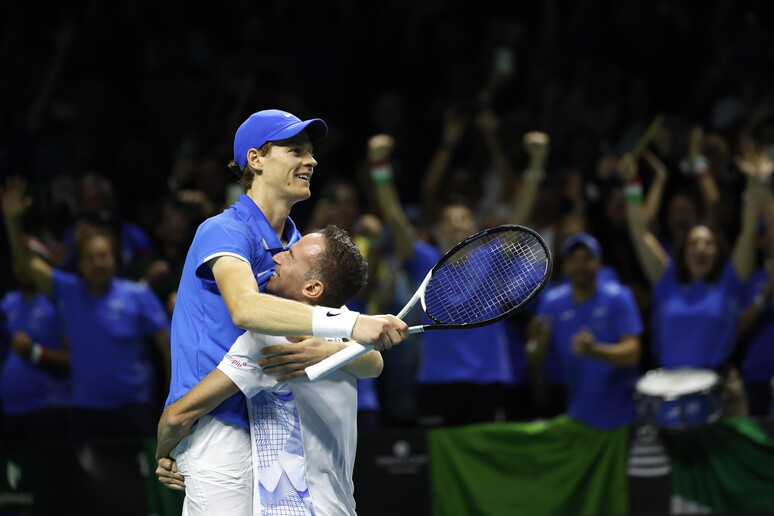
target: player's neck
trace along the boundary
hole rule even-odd
[[[271,195],[263,190],[257,190],[252,189],[246,193],[255,203],[259,208],[277,235],[281,237],[283,233],[285,222],[289,215],[293,204]]]

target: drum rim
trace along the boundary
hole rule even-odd
[[[720,375],[716,372],[710,369],[690,367],[672,368],[660,367],[648,371],[637,380],[635,388],[638,394],[646,397],[662,399],[666,401],[674,401],[687,396],[707,394],[717,388],[720,380]],[[673,390],[668,390],[660,393],[656,393],[643,387],[643,383],[649,378],[666,375],[673,372],[694,372],[707,373],[715,380],[708,386],[698,390],[687,392],[677,392]]]

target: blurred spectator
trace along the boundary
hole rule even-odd
[[[116,277],[119,250],[110,234],[98,229],[85,227],[75,238],[78,275],[54,268],[28,251],[20,218],[33,200],[25,196],[26,181],[18,177],[9,179],[2,193],[3,213],[15,264],[23,278],[28,278],[43,295],[50,296],[61,308],[65,331],[69,342],[72,386],[72,417],[70,423],[73,438],[76,443],[85,443],[92,439],[154,437],[160,408],[159,392],[154,392],[159,383],[150,356],[147,339],[152,337],[163,360],[164,386],[169,382],[169,345],[168,318],[157,298],[146,286]]]
[[[587,233],[580,232],[566,238],[562,250],[564,271],[568,278],[568,282],[552,289],[540,299],[535,318],[530,322],[527,349],[532,363],[537,367],[552,349],[558,354],[568,394],[567,415],[597,428],[608,429],[631,424],[635,419],[634,389],[639,373],[637,365],[640,357],[640,337],[643,327],[633,295],[627,287],[612,281],[600,281],[597,275],[601,267],[601,247],[598,241]]]
[[[748,173],[747,200],[743,207],[742,226],[729,259],[723,245],[724,235],[717,230],[703,224],[692,227],[671,257],[647,227],[642,204],[642,188],[639,182],[636,159],[628,153],[619,162],[619,173],[627,185],[627,218],[630,234],[636,248],[638,257],[652,286],[655,300],[653,327],[654,337],[653,350],[660,366],[671,369],[685,367],[716,370],[723,379],[725,416],[745,415],[747,411],[743,391],[737,370],[729,360],[737,342],[737,326],[742,307],[745,284],[752,276],[755,255],[754,244],[761,190],[760,180]]]
[[[515,178],[509,158],[500,142],[500,120],[495,111],[489,108],[476,108],[451,106],[444,113],[442,143],[432,158],[421,184],[422,215],[425,226],[428,227],[439,221],[435,218],[440,212],[440,206],[453,202],[469,205],[473,208],[477,226],[490,227],[506,221],[510,200],[510,193],[514,190]]]
[[[29,277],[19,267],[14,268],[20,288],[5,295],[0,304],[6,323],[4,340],[10,342],[10,350],[3,362],[0,377],[0,397],[3,413],[3,444],[13,448],[42,442],[64,444],[69,438],[67,420],[71,398],[70,385],[70,358],[60,314],[54,303],[40,291]],[[38,238],[30,237],[28,241],[30,251],[50,263],[51,253]]]
[[[526,352],[526,325],[533,315],[538,303],[536,298],[522,313],[507,321],[509,332],[509,346],[513,378],[507,389],[506,411],[508,420],[528,420],[536,417],[543,418],[552,417],[564,412],[565,406],[565,392],[558,357],[554,354],[538,368],[530,367]],[[535,212],[548,211],[538,201],[547,173],[546,168],[551,140],[547,134],[537,131],[530,131],[523,135],[523,146],[528,159],[526,169],[521,173],[511,203],[508,223],[528,226],[537,231],[545,238],[550,250],[555,240],[556,230],[555,225],[545,226],[535,223]],[[556,264],[556,253],[552,252],[553,256]],[[550,283],[545,289],[552,288]]]
[[[64,247],[64,254],[60,262],[60,267],[71,272],[76,270],[76,235],[78,223],[84,222],[96,226],[104,226],[115,232],[120,246],[118,269],[123,275],[137,279],[141,278],[150,259],[156,254],[152,239],[143,228],[122,216],[117,205],[112,183],[107,177],[94,173],[88,173],[78,179],[76,187],[77,210],[74,216],[74,223],[69,226],[61,236],[60,240]]]
[[[158,257],[149,264],[144,280],[164,305],[170,317],[174,306],[175,297],[187,252],[196,230],[205,217],[203,209],[200,203],[182,199],[180,195],[171,195],[161,201],[160,219],[155,232],[156,247],[158,251]]]
[[[448,426],[500,420],[504,418],[504,398],[506,385],[513,383],[508,345],[508,332],[506,323],[500,322],[473,329],[430,332],[421,334],[421,350],[417,380],[417,397],[418,423],[423,426]],[[433,233],[439,243],[431,245],[419,238],[415,228],[408,219],[402,208],[393,183],[389,156],[395,142],[390,135],[374,135],[368,142],[368,154],[371,165],[371,175],[383,220],[390,232],[397,260],[408,274],[413,292],[444,253],[458,242],[478,231],[478,225],[473,210],[466,205],[454,203],[441,203],[437,226]],[[422,324],[429,324],[428,316],[422,314]]]
[[[774,161],[763,146],[757,151],[748,147],[747,155],[737,160],[738,166],[749,174],[759,177],[766,186],[761,193],[761,216],[757,239],[757,266],[747,287],[744,302],[745,309],[741,315],[739,327],[742,376],[751,414],[759,416],[771,414],[772,406],[772,381],[774,377],[774,295],[774,196],[771,191],[772,173],[774,173]]]
[[[717,223],[721,234],[738,234],[746,176],[733,163],[740,136],[753,137],[774,154],[774,39],[772,6],[765,2],[691,4],[660,2],[650,6],[631,2],[610,5],[595,1],[528,5],[489,2],[473,13],[462,4],[419,0],[410,4],[348,3],[326,8],[305,1],[301,18],[316,21],[291,43],[282,36],[282,20],[298,6],[272,3],[259,14],[246,14],[227,26],[203,11],[179,9],[138,4],[62,5],[41,12],[36,3],[10,4],[3,16],[6,45],[2,61],[8,80],[0,83],[0,181],[10,174],[23,173],[40,194],[41,236],[58,257],[54,240],[69,226],[68,245],[72,246],[76,209],[75,181],[85,170],[103,171],[113,186],[121,217],[101,218],[107,228],[117,219],[139,226],[153,239],[164,191],[196,196],[208,212],[219,212],[225,174],[212,174],[232,145],[228,138],[250,106],[281,105],[293,112],[328,111],[333,113],[321,171],[358,170],[354,181],[373,212],[370,168],[352,148],[360,148],[368,135],[383,133],[397,138],[392,155],[393,177],[407,215],[423,239],[432,240],[431,223],[421,216],[422,172],[445,160],[445,178],[424,193],[425,201],[485,199],[485,207],[497,216],[502,210],[495,195],[501,178],[478,115],[487,111],[497,114],[496,142],[516,169],[526,157],[516,139],[529,127],[551,135],[551,165],[534,201],[536,208],[524,223],[538,230],[554,249],[560,249],[559,225],[585,219],[584,229],[601,240],[605,260],[633,292],[648,322],[650,282],[640,285],[642,266],[621,238],[620,215],[625,194],[620,185],[606,182],[621,152],[629,150],[653,112],[665,112],[665,123],[650,148],[665,170],[664,181],[646,152],[642,174],[648,227],[670,256],[691,227],[704,218],[707,205],[699,177],[692,174],[689,150],[693,126],[703,127],[698,147],[718,188]],[[383,292],[400,296],[404,271],[392,268]],[[133,279],[144,277],[148,261],[118,270]],[[9,264],[4,262],[3,293],[15,287]],[[437,141],[438,119],[449,113],[443,136],[454,136]],[[312,206],[299,205],[293,219],[302,222]],[[473,204],[475,216],[485,225],[495,222]],[[306,62],[310,41],[317,45],[317,60]],[[132,28],[118,39],[109,28],[117,25]],[[54,263],[75,271],[73,247],[67,263]],[[226,184],[227,200],[241,187]],[[225,2],[223,11],[240,10],[237,3]],[[437,216],[438,206],[424,209],[425,215]]]

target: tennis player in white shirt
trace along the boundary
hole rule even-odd
[[[236,341],[219,366],[179,400],[166,409],[159,423],[157,456],[159,480],[170,488],[196,490],[196,475],[188,474],[182,459],[196,444],[186,437],[196,423],[198,434],[209,429],[209,411],[239,390],[247,395],[252,451],[244,450],[245,457],[252,453],[252,515],[355,515],[354,485],[352,480],[357,440],[357,378],[379,376],[383,366],[381,353],[373,351],[312,384],[302,370],[320,359],[307,338],[302,346],[284,337],[270,336],[246,331]],[[329,225],[325,230],[304,236],[288,250],[274,256],[275,271],[266,288],[267,292],[313,305],[340,306],[357,294],[367,280],[367,264],[345,231]],[[235,512],[243,513],[246,502],[242,490],[229,495],[228,478],[223,478],[224,496],[233,496]],[[348,344],[320,341],[321,348]],[[206,507],[196,507],[196,514],[209,514]],[[178,458],[178,464],[170,463],[166,456]],[[193,508],[186,506],[186,514],[193,514]]]

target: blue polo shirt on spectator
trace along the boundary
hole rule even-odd
[[[231,256],[241,259],[250,264],[262,292],[274,268],[272,256],[295,243],[301,236],[292,220],[286,219],[283,238],[289,243],[284,246],[261,211],[251,198],[242,194],[235,203],[220,214],[210,218],[199,226],[187,255],[178,291],[175,309],[173,313],[171,336],[172,379],[166,407],[180,398],[217,367],[234,342],[245,330],[234,325],[207,262],[216,257]],[[209,414],[248,429],[245,395],[237,393],[219,405]]]
[[[422,334],[422,356],[419,367],[418,378],[419,383],[441,383],[466,382],[482,384],[499,383],[509,383],[513,381],[509,351],[508,334],[504,321],[477,328],[461,330],[430,331]],[[418,239],[414,244],[414,255],[405,263],[405,268],[414,285],[419,285],[426,275],[442,256],[438,249]],[[424,314],[422,324],[430,324],[429,318]]]
[[[561,385],[565,383],[565,376],[561,358],[557,349],[551,347],[545,358],[541,369],[548,382],[553,385]],[[613,267],[609,266],[603,265],[597,273],[597,282],[601,283],[612,282],[620,285],[619,276]],[[557,284],[547,285],[535,300],[535,304],[539,304],[539,300],[543,297],[547,297],[550,291],[564,286],[569,285],[569,281],[564,273]]]
[[[27,414],[52,408],[70,406],[70,372],[52,372],[32,363],[9,350],[0,375],[0,397],[2,404],[3,413],[10,415]],[[12,335],[18,331],[27,333],[33,342],[49,349],[63,349],[62,341],[63,329],[58,311],[53,302],[40,292],[32,298],[25,301],[22,291],[15,291],[7,294],[0,303],[0,310],[4,313],[6,320],[6,335],[5,340],[10,342]]]
[[[711,369],[716,369],[730,356],[737,339],[736,332],[745,294],[745,286],[736,273],[730,260],[724,268],[719,281],[712,283],[697,281],[682,283],[678,281],[674,261],[670,263],[663,277],[654,287],[655,310],[654,314],[655,354],[661,366],[668,368],[689,367]]]
[[[155,370],[149,354],[147,338],[163,330],[168,330],[169,324],[165,310],[156,296],[146,285],[115,277],[106,292],[95,296],[88,291],[85,281],[78,275],[54,269],[52,296],[61,308],[70,348],[73,394],[72,405],[77,408],[96,409],[116,409],[130,403],[154,403]]]
[[[626,335],[641,335],[643,329],[642,322],[632,293],[626,286],[607,280],[598,279],[595,293],[591,298],[579,305],[573,301],[571,284],[563,283],[541,297],[537,311],[537,316],[551,316],[552,324],[550,347],[559,358],[568,392],[568,415],[593,427],[607,429],[627,425],[635,419],[634,388],[639,375],[637,366],[620,367],[595,359],[577,356],[572,352],[571,337],[587,326],[598,344],[616,344]]]

